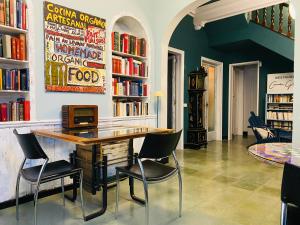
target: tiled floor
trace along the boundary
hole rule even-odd
[[[282,168],[267,164],[257,160],[247,153],[246,147],[253,139],[236,138],[233,142],[215,142],[209,143],[207,150],[196,151],[192,150],[178,151],[178,157],[183,168],[184,191],[183,214],[182,218],[178,218],[178,187],[176,178],[161,184],[150,186],[150,225],[157,225],[251,225],[278,225],[280,212],[280,191]],[[118,225],[144,225],[144,208],[130,200],[127,181],[122,181],[121,186],[121,197],[118,220],[114,219],[115,189],[109,189],[109,205],[107,213],[103,216],[88,222],[83,222],[78,202],[74,204],[67,201],[65,209],[62,205],[62,201],[59,195],[39,200],[38,216],[38,223],[42,225],[52,225],[56,224],[73,225],[84,224],[88,225],[95,224]],[[0,225],[32,224],[33,204],[29,203],[21,206],[21,211],[19,224],[15,219],[15,207],[0,211]],[[89,196],[85,192],[86,207],[88,211],[97,208],[98,198]],[[137,184],[137,194],[143,196],[141,185]]]

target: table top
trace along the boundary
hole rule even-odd
[[[293,148],[292,143],[288,143],[283,142],[279,143],[267,143],[257,144],[253,145],[248,148],[249,153],[250,153],[257,157],[267,161],[270,162],[278,164],[283,164],[286,162],[300,166],[300,151]]]
[[[38,136],[46,137],[50,138],[59,139],[65,141],[70,142],[81,145],[90,145],[97,144],[102,142],[106,142],[115,141],[134,138],[144,137],[148,133],[165,133],[172,132],[172,129],[168,129],[147,127],[123,126],[119,126],[115,127],[104,128],[82,129],[71,130],[67,129],[57,129],[37,130],[33,130],[33,133]]]

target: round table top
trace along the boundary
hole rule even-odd
[[[286,162],[294,164],[300,165],[300,151],[293,149],[292,144],[293,143],[286,143],[283,142],[279,143],[268,143],[256,144],[249,147],[248,150],[250,153],[259,158],[267,161],[280,164],[284,164]]]

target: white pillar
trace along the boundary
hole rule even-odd
[[[295,48],[294,69],[294,108],[293,137],[293,147],[300,150],[300,22],[300,1],[298,0],[294,0],[293,2],[296,8],[296,16],[295,37]]]

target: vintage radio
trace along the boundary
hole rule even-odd
[[[63,105],[62,108],[62,127],[67,129],[82,128],[97,128],[98,124],[98,106],[94,105]]]

